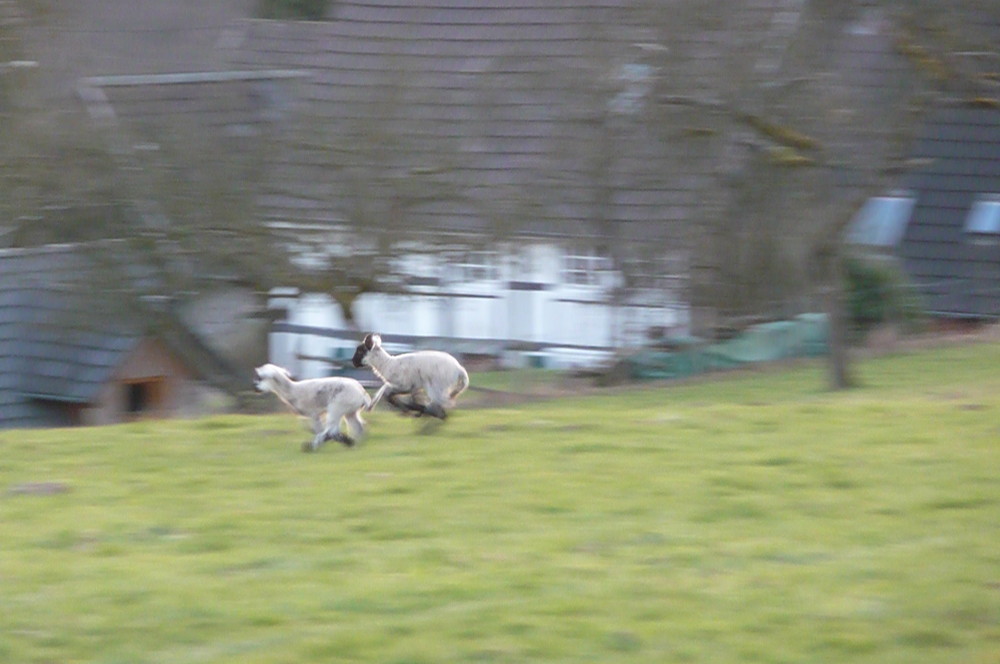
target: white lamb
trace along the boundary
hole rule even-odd
[[[384,383],[376,394],[367,410],[372,410],[383,396],[394,406],[405,412],[415,412],[417,416],[425,414],[444,420],[447,416],[446,409],[454,406],[455,399],[469,386],[468,373],[455,358],[448,353],[430,350],[418,351],[394,356],[385,351],[378,334],[368,334],[357,348],[353,361],[354,367],[368,366]]]
[[[309,420],[315,437],[301,446],[304,452],[316,451],[326,440],[335,440],[350,448],[364,435],[365,423],[361,416],[361,411],[372,404],[371,398],[361,384],[355,379],[343,377],[333,377],[295,381],[286,369],[272,364],[265,364],[255,369],[255,389],[260,392],[272,392],[295,412]],[[341,432],[341,420],[346,421],[347,432]]]

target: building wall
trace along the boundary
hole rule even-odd
[[[247,288],[233,287],[221,287],[211,291],[202,293],[186,302],[181,312],[185,325],[198,334],[199,338],[219,356],[226,359],[231,366],[239,368],[248,376],[252,369],[266,361],[266,338],[268,321],[255,315],[261,308],[261,303],[255,291]]]
[[[94,404],[81,410],[80,423],[86,425],[103,425],[144,418],[164,417],[177,413],[187,406],[194,397],[196,389],[191,372],[159,341],[153,338],[146,338],[139,342],[114,373],[111,379],[103,388]]]
[[[371,331],[384,335],[391,353],[408,349],[412,344],[391,345],[392,337],[402,337],[420,346],[449,344],[463,352],[510,357],[515,363],[523,361],[558,368],[591,366],[609,358],[618,347],[646,344],[649,331],[654,328],[686,331],[688,310],[667,292],[648,292],[628,303],[609,303],[607,293],[613,276],[589,284],[567,283],[561,270],[563,254],[543,246],[515,266],[507,264],[488,278],[464,280],[458,274],[408,295],[370,293],[358,298],[353,312],[357,328],[351,330],[337,304],[324,294],[305,294],[291,298],[276,298],[272,304],[286,309],[288,315],[269,336],[269,360],[289,369],[299,378],[329,375],[333,367],[330,358],[347,363],[364,333]]]

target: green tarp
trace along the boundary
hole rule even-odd
[[[792,320],[758,325],[727,341],[711,344],[696,338],[675,339],[675,349],[670,351],[642,351],[626,359],[631,378],[641,380],[681,378],[714,370],[734,368],[752,363],[821,355],[827,352],[828,328],[825,314],[803,314]]]

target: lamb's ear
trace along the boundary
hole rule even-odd
[[[285,376],[287,378],[290,380],[294,380],[292,374],[286,369],[282,367],[279,367],[281,371]]]
[[[371,350],[376,347],[380,346],[381,343],[380,336],[374,333],[370,333],[365,337],[364,341],[364,345],[367,350]]]

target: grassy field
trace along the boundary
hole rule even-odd
[[[313,456],[298,451],[307,434],[292,416],[232,416],[87,429],[0,433],[0,661],[16,663],[374,662],[404,664],[456,662],[900,662],[1000,663],[1000,344],[977,345],[867,360],[857,367],[866,386],[844,393],[825,392],[822,365],[804,364],[671,386],[652,386],[496,408],[460,409],[438,430],[421,434],[422,422],[381,410],[371,414],[370,438],[353,451],[332,444]]]

